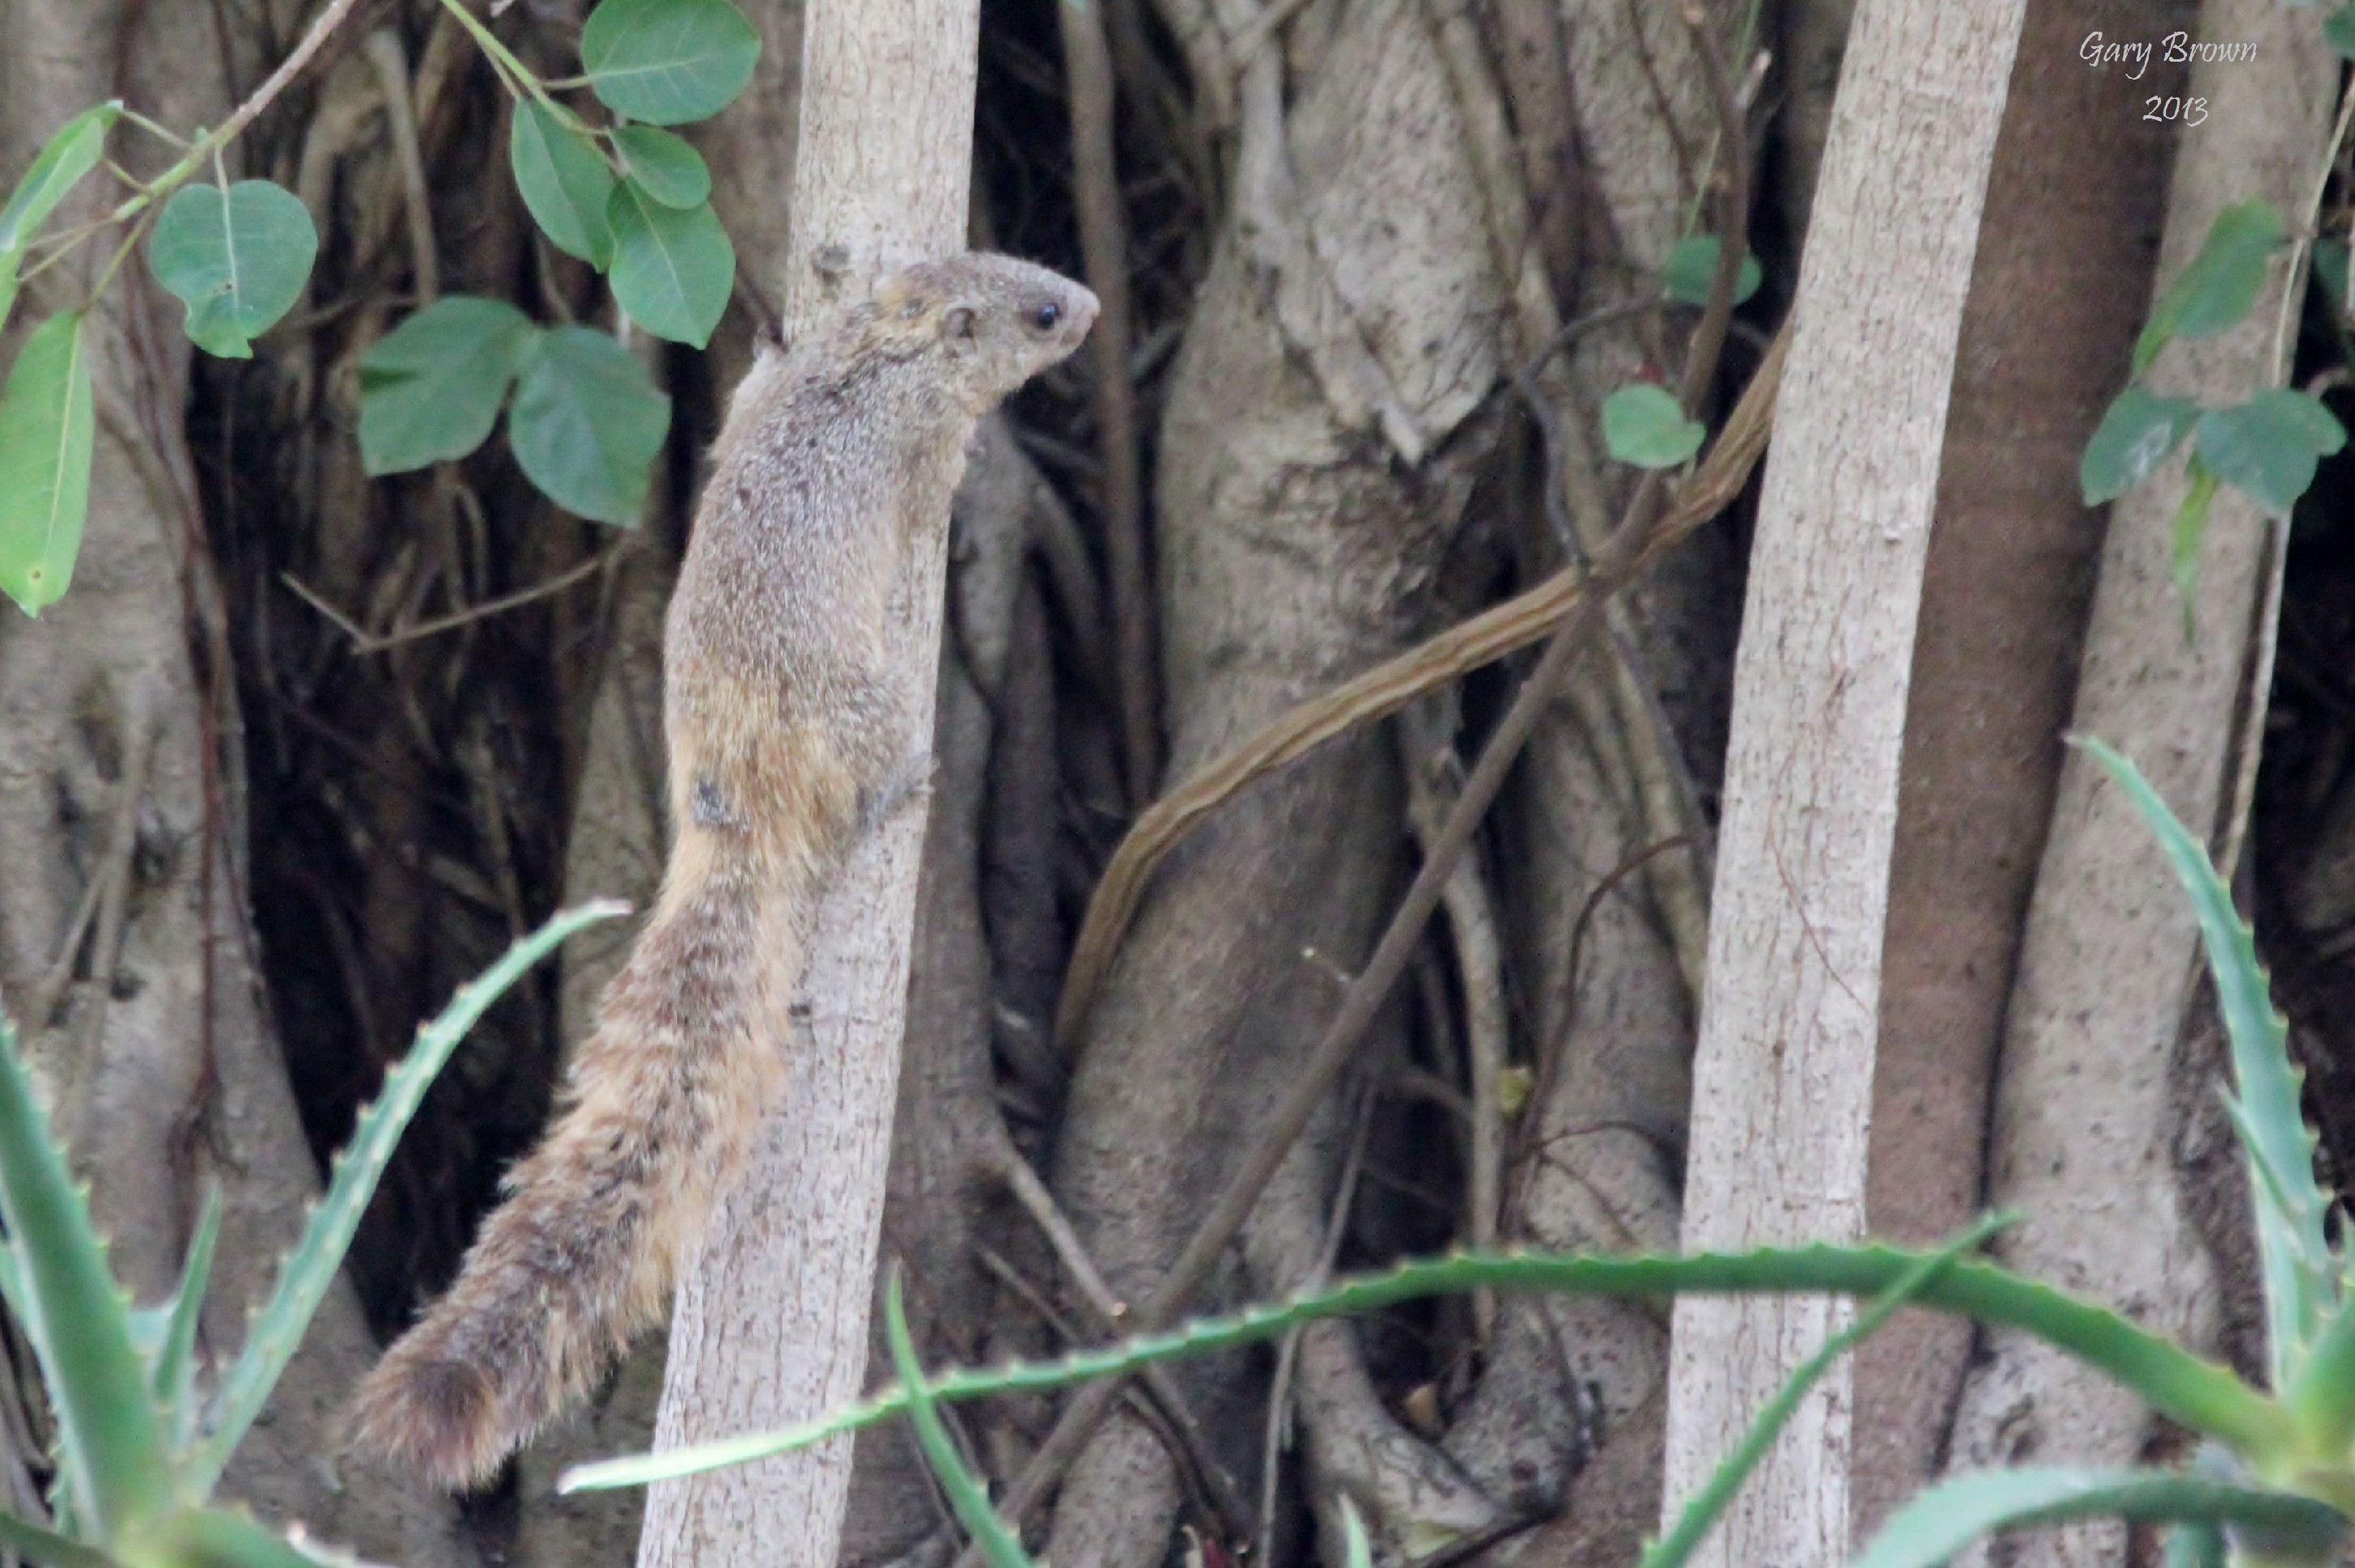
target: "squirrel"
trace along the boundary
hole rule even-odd
[[[539,1147],[511,1170],[451,1289],[382,1357],[356,1396],[358,1443],[447,1489],[477,1484],[589,1386],[659,1314],[785,1080],[789,1016],[817,902],[848,850],[929,777],[928,757],[909,755],[910,695],[884,661],[886,606],[909,537],[944,521],[978,421],[1015,387],[1074,351],[1098,313],[1091,291],[1042,267],[974,252],[910,267],[790,349],[770,338],[731,399],[667,614],[663,664],[672,845],[656,904],[570,1069],[560,1117]]]

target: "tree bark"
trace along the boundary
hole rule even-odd
[[[902,1030],[924,810],[904,810],[862,844],[822,905],[804,991],[810,1017],[793,1037],[794,1087],[786,1107],[771,1121],[676,1304],[657,1442],[671,1444],[806,1418],[857,1395],[865,1368],[870,1277],[878,1241]],[[796,336],[896,266],[961,249],[967,224],[978,21],[977,0],[879,6],[840,0],[810,5],[805,15],[801,121],[783,291],[787,334]],[[850,1446],[847,1439],[747,1467],[656,1487],[650,1499],[638,1561],[648,1568],[749,1562],[829,1564],[836,1555],[848,1482]],[[946,545],[946,523],[913,539],[895,592],[889,646],[911,697],[909,755],[927,751],[932,733]]]
[[[2004,1040],[1990,1154],[1989,1201],[2028,1217],[1998,1245],[2007,1264],[2121,1308],[2159,1332],[2200,1342],[2212,1337],[2217,1315],[2213,1266],[2188,1214],[2174,1172],[2179,1114],[2174,1071],[2197,962],[2194,918],[2132,805],[2081,755],[2067,758],[2030,907]],[[2169,564],[2170,524],[2186,487],[2179,461],[2113,506],[2072,723],[2126,752],[2182,820],[2223,840],[2237,811],[2235,715],[2251,697],[2265,585],[2277,567],[2278,535],[2235,490],[2217,493],[2204,538],[2190,639]],[[2189,93],[2207,98],[2211,118],[2183,136],[2171,187],[2157,286],[2163,289],[2198,252],[2219,209],[2260,197],[2282,213],[2303,214],[2322,154],[2338,67],[2313,37],[2314,17],[2260,0],[2208,0],[2196,37],[2254,44],[2254,59],[2193,69]],[[1952,1464],[1973,1467],[2019,1459],[2116,1464],[2138,1458],[2152,1425],[2142,1403],[2101,1377],[2010,1334],[1997,1334],[1966,1385],[1950,1448]],[[2237,328],[2169,346],[2148,376],[2154,389],[2221,405],[2275,381],[2275,330],[2286,278],[2275,277]],[[2126,1531],[2112,1521],[2036,1533],[2005,1561],[2040,1565],[2123,1562]]]
[[[1735,677],[1734,707],[1695,1081],[1684,1221],[1689,1251],[1859,1234],[1881,945],[1908,676],[1954,360],[1989,166],[2025,0],[1959,12],[1866,0],[1855,21],[1799,285],[1796,335],[1779,404]],[[1668,1420],[1667,1505],[1672,1512],[1701,1483],[1763,1401],[1846,1315],[1826,1299],[1684,1300],[1675,1311]],[[1700,1558],[1712,1564],[1769,1563],[1798,1568],[1843,1561],[1848,1541],[1849,1388],[1845,1368],[1817,1385]]]

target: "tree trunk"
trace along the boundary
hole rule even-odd
[[[1987,175],[2025,0],[1961,13],[1863,0],[1847,55],[1795,309],[1799,324],[1780,397],[1740,650],[1694,1092],[1684,1222],[1689,1251],[1859,1234],[1883,927],[1909,670],[1954,360]],[[1827,1299],[1683,1299],[1675,1312],[1668,1421],[1667,1504],[1672,1517],[1786,1375],[1846,1315]],[[1832,1564],[1846,1558],[1849,1402],[1845,1368],[1818,1383],[1703,1554],[1710,1563]]]
[[[869,1290],[889,1158],[924,812],[905,810],[862,844],[822,904],[804,991],[810,1016],[793,1036],[794,1093],[758,1142],[744,1181],[719,1215],[710,1243],[678,1292],[657,1440],[669,1444],[805,1419],[857,1395],[864,1372]],[[800,134],[783,284],[787,335],[796,337],[899,265],[962,249],[968,218],[978,0],[932,0],[902,7],[820,2],[805,12]],[[657,1487],[650,1499],[639,1560],[649,1568],[761,1561],[830,1564],[836,1552],[850,1474],[847,1440],[741,1469]],[[909,756],[930,748],[946,544],[945,525],[913,538],[897,586],[889,641],[893,664],[914,694]]]
[[[2187,1213],[2175,1169],[2183,1101],[2175,1069],[2196,973],[2196,925],[2135,809],[2084,757],[2064,760],[2050,836],[2039,868],[2004,1038],[1989,1160],[1989,1202],[2027,1216],[1997,1247],[2008,1264],[2125,1310],[2156,1330],[2200,1343],[2213,1337],[2217,1315],[2214,1268]],[[2244,807],[2234,790],[2264,709],[2261,665],[2280,537],[2236,491],[2217,493],[2200,556],[2190,638],[2169,563],[2171,521],[2185,491],[2182,466],[2175,462],[2114,505],[2073,714],[2073,728],[2106,740],[2135,759],[2172,810],[2222,843]],[[2188,92],[2207,98],[2211,117],[2180,141],[2157,281],[2162,290],[2196,254],[2223,206],[2259,197],[2291,214],[2312,196],[2338,67],[2314,42],[2312,16],[2256,0],[2208,0],[2195,36],[2254,44],[2253,60],[2194,68]],[[1952,1464],[1971,1468],[2020,1458],[2115,1465],[2138,1458],[2152,1430],[2147,1409],[2105,1379],[2017,1336],[1993,1333],[1966,1385],[1950,1448]],[[2150,373],[2152,389],[2220,405],[2277,381],[2274,332],[2286,280],[2276,275],[2234,330],[2170,345]],[[2121,1563],[2125,1529],[2098,1521],[2036,1534],[2009,1561],[2040,1564]]]

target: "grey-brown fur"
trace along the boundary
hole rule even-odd
[[[863,820],[917,778],[900,687],[885,663],[882,639],[889,592],[911,530],[944,519],[975,422],[1008,392],[1078,346],[1097,312],[1092,293],[1049,270],[999,256],[966,255],[911,268],[787,353],[765,348],[732,398],[669,613],[665,654],[670,802],[677,836],[655,911],[570,1066],[564,1113],[543,1144],[507,1175],[506,1202],[485,1223],[456,1283],[363,1383],[357,1409],[360,1441],[444,1486],[477,1482],[589,1384],[656,1315],[786,1076],[787,1011],[800,980],[806,921]]]

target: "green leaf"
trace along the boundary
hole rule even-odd
[[[209,1187],[187,1249],[181,1280],[169,1304],[165,1330],[152,1372],[151,1387],[157,1405],[175,1430],[168,1436],[176,1446],[192,1436],[197,1411],[194,1393],[195,1344],[223,1209],[218,1188]]]
[[[2194,639],[2193,605],[2196,592],[2199,556],[2218,480],[2195,454],[2189,463],[2190,486],[2173,519],[2170,546],[2171,571],[2183,604],[2187,644]]]
[[[306,208],[292,193],[264,179],[230,184],[226,193],[209,184],[185,185],[167,201],[150,237],[149,262],[158,282],[186,303],[186,334],[198,347],[221,357],[250,357],[250,342],[281,318],[298,299],[315,257],[318,240]]]
[[[652,126],[630,125],[619,128],[613,133],[628,175],[651,199],[674,208],[692,208],[703,205],[709,196],[711,181],[706,162],[691,144],[674,133]]]
[[[994,1568],[1033,1568],[1015,1531],[999,1517],[981,1483],[967,1467],[938,1410],[929,1384],[925,1383],[906,1320],[900,1272],[895,1266],[888,1278],[885,1308],[887,1337],[893,1361],[908,1397],[908,1414],[924,1457],[961,1522]]]
[[[1601,415],[1606,448],[1613,457],[1648,470],[1678,466],[1697,452],[1707,432],[1699,421],[1686,418],[1676,397],[1661,387],[1641,381],[1617,389],[1606,397]]]
[[[1752,1422],[1740,1441],[1681,1510],[1668,1534],[1645,1548],[1638,1568],[1682,1568],[1771,1447],[1810,1389],[1838,1359],[1872,1334],[1966,1253],[1977,1250],[2003,1222],[1997,1216],[1987,1216],[1930,1256],[1922,1259],[1846,1329],[1829,1337],[1815,1355],[1797,1368]]]
[[[0,1549],[9,1550],[42,1568],[119,1568],[113,1560],[96,1551],[23,1520],[5,1510],[0,1510]]]
[[[760,56],[760,35],[729,0],[604,0],[587,18],[581,37],[581,58],[592,91],[610,108],[630,119],[664,126],[697,120],[719,112],[743,90]]]
[[[1683,1293],[1878,1295],[1894,1287],[1933,1253],[1878,1245],[1818,1245],[1682,1257],[1536,1254],[1462,1254],[1406,1264],[1386,1273],[1339,1281],[1320,1291],[1047,1362],[943,1373],[932,1391],[943,1400],[1044,1392],[1163,1361],[1267,1340],[1309,1320],[1381,1310],[1403,1301],[1478,1288],[1652,1298]],[[2170,1419],[2262,1461],[2292,1452],[2297,1437],[2286,1412],[2228,1372],[2115,1313],[1982,1260],[1966,1258],[1924,1283],[1917,1304],[2030,1334],[2112,1377]],[[904,1412],[907,1396],[896,1388],[802,1425],[578,1467],[559,1478],[559,1492],[647,1484],[788,1452]]]
[[[613,338],[585,327],[567,326],[547,332],[522,373],[510,418],[509,443],[527,476],[543,493],[581,516],[623,526],[634,526],[641,516],[650,482],[652,465],[667,435],[671,401],[655,387],[642,365]]]
[[[524,313],[505,301],[454,294],[416,312],[370,348],[361,361],[358,434],[365,471],[372,476],[411,470],[469,454],[486,439],[534,337],[535,327]]]
[[[1339,1499],[1345,1534],[1345,1568],[1375,1568],[1369,1539],[1362,1519],[1354,1500],[1345,1491]]]
[[[79,550],[87,510],[94,438],[92,388],[81,314],[51,316],[26,338],[0,391],[0,589],[34,616],[66,592]]]
[[[328,1557],[305,1550],[247,1515],[216,1509],[191,1509],[176,1519],[164,1534],[176,1563],[201,1564],[203,1568],[319,1568],[319,1564],[340,1563],[358,1566],[349,1556]]]
[[[491,969],[462,987],[440,1016],[421,1029],[411,1052],[389,1073],[376,1102],[361,1112],[349,1142],[333,1161],[327,1191],[310,1213],[296,1246],[282,1262],[272,1295],[250,1320],[245,1344],[221,1381],[206,1435],[186,1460],[186,1473],[197,1496],[207,1495],[260,1412],[331,1284],[399,1138],[453,1050],[481,1015],[522,973],[576,930],[626,912],[626,905],[598,900],[559,914],[514,946]]]
[[[2227,1568],[2222,1531],[2212,1525],[2202,1523],[2178,1523],[2167,1531],[2160,1568]]]
[[[164,1433],[151,1399],[144,1368],[132,1342],[126,1305],[107,1268],[103,1248],[18,1056],[14,1023],[0,1016],[0,1221],[18,1245],[34,1320],[32,1335],[57,1419],[63,1467],[74,1497],[101,1540],[112,1540],[176,1506],[177,1496]]]
[[[1675,243],[1662,270],[1663,295],[1679,303],[1701,307],[1707,303],[1712,290],[1721,246],[1719,236],[1696,234]],[[1753,254],[1745,252],[1738,265],[1732,300],[1738,305],[1752,297],[1763,282],[1763,271]]]
[[[101,160],[107,132],[122,113],[120,101],[112,101],[81,111],[60,126],[29,164],[0,212],[0,325],[5,325],[17,291],[18,272],[25,249],[70,189]]]
[[[517,103],[511,124],[510,161],[519,194],[538,226],[555,247],[603,270],[612,265],[614,243],[604,213],[616,181],[602,153],[588,140],[565,126],[544,107],[527,99]]]
[[[2301,1074],[2288,1059],[2285,1022],[2274,1008],[2250,927],[2243,922],[2201,843],[2184,827],[2131,762],[2096,737],[2071,737],[2115,780],[2150,827],[2192,904],[2231,1047],[2244,1152],[2249,1162],[2266,1307],[2271,1371],[2276,1389],[2291,1389],[2308,1337],[2339,1303],[2336,1273],[2325,1236],[2326,1204],[2312,1171],[2316,1138],[2304,1122],[2300,1107]],[[2355,1387],[2329,1395],[2355,1412]]]
[[[703,347],[729,302],[736,262],[731,244],[708,203],[682,211],[653,199],[634,179],[620,181],[608,204],[607,216],[617,247],[610,281],[616,301],[634,321],[656,336]]]
[[[2338,1539],[2347,1522],[2328,1507],[2307,1498],[2163,1470],[2109,1470],[2056,1467],[2000,1469],[1961,1475],[1928,1489],[1893,1516],[1850,1568],[1936,1568],[1981,1536],[2006,1527],[2097,1517],[2121,1517],[2135,1521],[2228,1524],[2261,1530],[2293,1551],[2326,1547]]]
[[[2138,380],[2171,336],[2204,336],[2225,330],[2242,319],[2255,298],[2273,254],[2286,240],[2280,221],[2267,203],[2258,200],[2226,207],[2215,219],[2200,253],[2161,297],[2137,344],[2130,376]]]
[[[2148,475],[2176,449],[2200,415],[2199,404],[2189,398],[2159,396],[2137,384],[2126,387],[2113,402],[2088,444],[2080,466],[2081,493],[2087,506],[2096,505],[2118,496]]]
[[[2323,37],[2328,47],[2343,57],[2355,58],[2355,3],[2343,6],[2324,21]]]
[[[2342,426],[2316,397],[2299,390],[2271,387],[2232,408],[2207,411],[2199,421],[2197,448],[2201,462],[2221,479],[2240,488],[2269,514],[2285,516],[2311,483],[2318,457],[2341,450],[2347,439]]]

